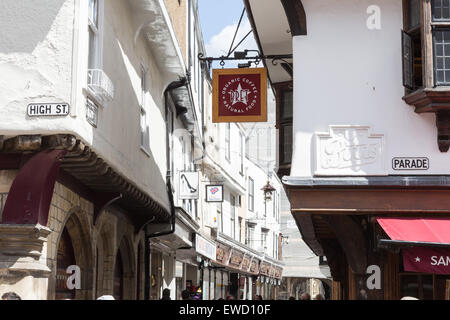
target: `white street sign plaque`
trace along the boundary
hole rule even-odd
[[[39,116],[65,116],[69,115],[70,108],[69,104],[65,103],[32,103],[34,104],[29,104],[27,108],[27,112],[28,116],[32,117]]]

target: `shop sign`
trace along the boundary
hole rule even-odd
[[[393,170],[428,170],[429,168],[429,159],[425,157],[419,158],[421,157],[408,157],[406,158],[393,158],[392,161],[392,166]]]
[[[239,68],[237,69],[217,69],[213,70],[213,123],[226,122],[267,122],[267,72],[265,68]]]
[[[270,270],[271,265],[269,263],[265,262],[264,262],[261,264],[260,273],[266,276],[269,276]]]
[[[243,261],[241,266],[241,270],[245,272],[247,272],[249,268],[250,264],[250,257],[248,256],[244,256]]]
[[[198,199],[199,197],[199,173],[197,172],[180,172],[179,179],[179,199],[181,200]]]
[[[240,267],[243,260],[243,254],[234,250],[233,250],[229,264],[232,266],[240,268],[238,267]]]
[[[253,259],[250,265],[250,272],[256,274],[260,273],[259,272],[259,261],[257,259]]]
[[[316,175],[330,176],[365,175],[382,175],[386,174],[385,161],[385,137],[381,134],[371,134],[371,128],[364,126],[330,126],[328,133],[316,133]]]
[[[42,116],[65,116],[69,115],[70,108],[69,104],[65,103],[32,103],[34,104],[29,104],[27,108],[27,114],[29,117]]]
[[[404,269],[405,271],[426,273],[437,274],[443,274],[450,275],[450,249],[446,248],[440,248],[436,247],[432,248],[428,247],[416,247],[412,248],[402,249]]]
[[[216,246],[201,236],[197,234],[195,236],[195,246],[197,253],[201,254],[207,258],[214,260],[216,259]]]
[[[206,188],[206,202],[222,202],[224,201],[223,196],[223,185],[207,185]]]
[[[217,245],[216,250],[216,261],[217,261],[223,264],[228,260],[230,253],[230,249],[219,245]]]

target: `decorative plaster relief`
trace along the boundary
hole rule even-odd
[[[385,163],[385,137],[381,134],[370,134],[370,127],[366,126],[329,126],[329,133],[316,133],[316,162],[315,175],[330,176],[351,176],[378,175],[387,175]]]

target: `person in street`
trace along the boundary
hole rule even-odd
[[[296,300],[296,298],[292,296],[291,297],[290,296],[288,300],[292,301],[290,300]]]
[[[2,295],[2,300],[22,300],[19,295],[14,292],[8,292]]]
[[[183,290],[181,294],[182,300],[192,300],[191,297],[190,292],[187,290]]]
[[[318,294],[316,295],[314,300],[324,300],[323,296],[320,294]]]
[[[166,288],[165,288],[162,293],[162,297],[161,300],[171,300],[170,293],[170,289]]]
[[[305,292],[305,293],[302,294],[300,300],[311,300],[311,298],[310,294]]]

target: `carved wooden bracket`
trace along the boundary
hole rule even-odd
[[[39,224],[45,226],[47,225],[48,215],[54,187],[58,175],[58,171],[61,164],[61,160],[67,152],[66,150],[47,150],[39,153],[29,160],[20,170],[11,187],[5,204],[2,223],[5,224],[28,224],[35,225]]]
[[[406,103],[415,107],[415,113],[427,113],[432,112],[436,114],[436,124],[438,131],[438,135],[437,139],[439,150],[442,152],[447,152],[450,147],[450,91],[447,90],[431,88],[432,89],[421,89],[413,92],[402,98]]]
[[[330,228],[335,234],[346,256],[348,264],[354,273],[359,274],[365,274],[367,266],[368,253],[365,234],[361,226],[349,216],[337,215],[324,215],[323,218],[328,223]]]

